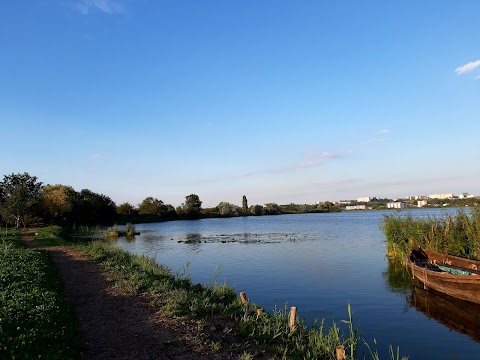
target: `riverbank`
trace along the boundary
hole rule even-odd
[[[106,272],[99,263],[90,259],[85,251],[89,246],[42,246],[41,242],[50,242],[50,239],[35,238],[32,233],[25,233],[21,237],[24,244],[31,249],[25,251],[46,253],[50,256],[64,284],[64,294],[75,310],[78,333],[78,342],[83,345],[74,352],[52,358],[115,359],[184,359],[188,360],[207,359],[237,359],[239,355],[225,351],[211,351],[198,336],[200,328],[198,324],[157,314],[150,305],[152,298],[145,293],[131,291],[127,286],[121,286],[122,279],[116,274]],[[15,355],[26,355],[31,356],[30,352],[25,353],[21,348],[13,351]],[[43,349],[39,344],[38,349]]]
[[[52,239],[46,237],[33,239],[32,234],[23,234],[22,239],[31,252],[42,252],[50,256],[63,279],[65,294],[75,309],[79,332],[78,342],[83,344],[74,355],[60,357],[94,359],[105,358],[170,359],[280,359],[313,358],[335,359],[336,346],[345,343],[348,359],[352,357],[360,340],[350,318],[345,327],[334,324],[326,324],[323,320],[316,328],[307,328],[300,319],[289,325],[289,315],[286,308],[271,314],[257,312],[258,306],[252,304],[244,305],[233,288],[223,284],[192,284],[187,273],[175,276],[152,260],[142,256],[135,256],[101,242],[72,246],[58,245],[61,240],[57,237],[54,242],[56,246],[40,246],[43,242],[51,243]],[[370,357],[375,358],[376,354],[372,352]]]

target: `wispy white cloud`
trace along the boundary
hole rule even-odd
[[[121,13],[125,12],[125,8],[122,4],[115,0],[80,0],[75,3],[75,9],[81,13],[82,15],[86,15],[93,10],[98,11],[109,14]]]
[[[240,178],[249,178],[258,176],[286,174],[300,170],[322,166],[326,160],[336,159],[344,157],[340,154],[327,152],[322,152],[314,150],[309,150],[303,155],[303,159],[297,162],[293,162],[280,167],[267,168],[255,171],[245,172],[239,174],[235,174],[212,178],[207,178],[199,181],[202,183],[217,183],[227,181],[229,181]]]
[[[368,145],[374,143],[385,142],[388,140],[389,134],[392,132],[388,129],[383,129],[374,134],[375,135],[370,138],[365,140],[360,143],[362,145]]]
[[[475,60],[477,61],[470,62],[466,64],[455,69],[455,72],[459,75],[471,72],[480,67],[480,60]]]
[[[298,163],[291,167],[291,169],[302,169],[316,167],[321,166],[325,160],[330,159],[334,159],[342,157],[339,154],[327,152],[321,152],[314,150],[309,150],[306,155],[306,159]]]

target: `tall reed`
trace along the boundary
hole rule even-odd
[[[403,260],[408,254],[412,246],[418,246],[422,248],[475,260],[480,260],[480,207],[475,207],[468,212],[461,210],[454,215],[448,214],[444,214],[440,216],[414,218],[411,214],[405,215],[398,214],[385,217],[381,225],[386,237],[387,250],[389,256],[395,256]]]

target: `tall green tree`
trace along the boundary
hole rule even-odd
[[[138,211],[134,206],[127,202],[126,202],[117,206],[117,212],[118,214],[131,215],[137,215],[138,213]]]
[[[3,180],[0,184],[0,212],[4,220],[8,223],[13,224],[18,228],[22,225],[26,226],[28,221],[38,214],[40,199],[40,195],[42,188],[42,183],[37,181],[37,177],[31,176],[26,172],[22,174],[17,174],[5,175]]]
[[[45,218],[48,222],[59,223],[65,222],[73,208],[73,203],[76,193],[72,187],[58,184],[56,185],[47,185],[43,187],[41,194],[41,198],[43,210]]]
[[[179,208],[180,212],[181,215],[187,218],[196,219],[200,218],[202,214],[202,201],[200,201],[199,196],[195,194],[191,194],[191,195],[186,196],[185,201]]]
[[[232,217],[239,216],[239,207],[230,203],[226,202],[220,202],[217,206],[218,211],[219,215],[226,217]]]
[[[162,214],[162,213],[167,211],[167,208],[163,201],[159,200],[156,198],[151,197],[147,197],[138,205],[138,209],[139,213],[148,214],[153,214],[157,215]]]
[[[247,198],[244,194],[242,200],[242,210],[245,215],[248,211],[248,203]]]
[[[80,193],[76,193],[72,214],[71,221],[76,224],[89,225],[106,225],[113,224],[117,216],[116,205],[108,196],[95,193],[87,189],[83,189]]]
[[[265,204],[264,210],[266,215],[277,215],[281,214],[281,210],[278,204],[274,203],[267,203],[269,204]]]

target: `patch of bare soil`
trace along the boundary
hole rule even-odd
[[[125,294],[111,286],[97,263],[91,261],[79,251],[68,246],[41,247],[50,254],[64,282],[66,296],[74,306],[78,320],[80,341],[85,345],[84,358],[88,360],[93,359],[183,359],[187,360],[202,359],[236,359],[239,355],[220,350],[214,352],[199,338],[199,334],[203,335],[209,330],[208,339],[218,339],[224,341],[224,324],[210,324],[206,329],[200,322],[188,321],[184,322],[155,313],[147,305],[149,299],[141,296]],[[23,235],[22,239],[27,247],[40,247],[31,236]]]

